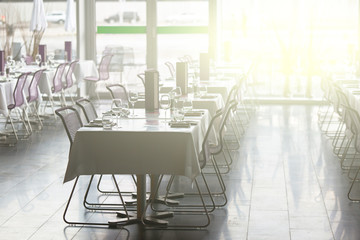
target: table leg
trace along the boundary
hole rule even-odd
[[[137,175],[137,218],[140,219],[141,219],[143,212],[145,208],[146,198],[146,175]]]

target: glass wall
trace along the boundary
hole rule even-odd
[[[117,69],[114,68],[113,79],[114,83],[120,81],[129,88],[141,84],[140,79],[136,75],[146,69],[146,1],[128,1],[120,0],[118,1],[97,1],[96,5],[97,25],[97,52],[99,60],[105,49],[112,48],[119,52],[124,51],[123,59],[118,60],[127,63],[135,63],[133,64],[123,64],[124,68],[119,67],[121,72],[120,76],[116,76]],[[158,0],[157,5],[158,61],[158,68],[161,77],[167,77],[169,73],[164,64],[167,60],[174,64],[185,55],[189,55],[195,59],[198,59],[199,53],[208,51],[208,38],[207,34],[208,14],[208,0],[196,1],[164,1]]]
[[[106,52],[110,52],[114,55],[112,61],[110,70],[111,74],[110,82],[123,84],[130,88],[136,87],[142,84],[140,79],[137,78],[137,74],[144,71],[146,67],[146,36],[145,32],[146,20],[146,1],[130,1],[120,0],[118,1],[96,1],[96,8],[97,40],[96,38],[98,62],[100,62],[101,56]],[[104,85],[99,91],[106,91]]]
[[[221,62],[243,63],[256,59],[257,64],[253,71],[252,78],[256,85],[258,96],[287,97],[319,97],[321,93],[319,83],[321,78],[328,74],[352,74],[358,66],[358,61],[356,55],[358,51],[358,1],[354,0],[343,1],[335,0],[275,0],[271,1],[263,0],[246,0],[242,1],[232,0],[221,0],[221,9],[220,43],[219,47],[220,57]]]
[[[1,49],[7,50],[9,55],[17,55],[17,53],[12,54],[12,42],[19,42],[21,47],[19,55],[30,55],[34,52],[33,41],[34,43],[33,32],[29,31],[30,26],[30,22],[33,6],[33,1],[4,1],[0,2],[0,14],[1,18],[0,27],[0,39]],[[76,56],[76,30],[69,32],[65,31],[64,22],[65,24],[66,1],[58,1],[54,2],[44,1],[44,7],[48,26],[41,37],[40,44],[47,44],[47,53],[57,53],[55,57],[63,57],[64,43],[66,41],[73,41],[74,57]],[[76,4],[74,4],[75,10],[76,13]]]
[[[185,55],[189,55],[192,59],[197,60],[199,59],[199,54],[203,52],[208,52],[208,35],[207,33],[209,4],[207,0],[201,1],[158,1],[158,25],[161,32],[158,36],[158,68],[161,75],[165,78],[169,77],[169,72],[164,63],[166,62],[170,62],[175,65],[176,62]]]

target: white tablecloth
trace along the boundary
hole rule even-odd
[[[151,117],[144,119],[122,119],[120,123],[122,127],[121,129],[105,130],[101,128],[95,128],[85,127],[80,129],[77,133],[69,155],[69,160],[65,176],[64,182],[69,181],[80,175],[105,174],[170,174],[183,175],[193,179],[200,173],[198,158],[203,140],[204,133],[199,124],[188,128],[172,128],[168,125],[162,122],[161,118]],[[203,115],[198,121],[206,121],[207,116]]]
[[[222,94],[207,94],[206,96],[200,97],[194,97],[192,101],[194,110],[195,109],[206,109],[208,110],[211,117],[213,117],[216,113],[216,111],[224,107],[224,101],[221,95]]]
[[[10,82],[0,82],[0,114],[3,114],[4,116],[8,116],[8,108],[7,110],[8,105],[13,103],[13,91],[16,84],[16,81],[12,81]]]

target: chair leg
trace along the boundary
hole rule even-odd
[[[18,135],[17,135],[15,127],[12,119],[10,115],[11,113],[11,109],[9,112],[8,118],[10,121],[14,134],[17,141],[19,140],[18,137]],[[8,121],[7,119],[6,123]]]
[[[75,221],[71,221],[67,219],[67,214],[69,207],[71,201],[77,185],[79,179],[79,175],[75,180],[75,182],[72,189],[68,200],[63,214],[63,219],[65,223],[73,225],[86,225],[105,226],[111,226],[110,222],[85,222]],[[132,219],[128,216],[123,220],[118,222],[117,224],[123,223],[124,224],[130,223],[130,221],[134,221],[134,219]],[[123,199],[120,193],[118,185],[116,184],[120,199],[123,203]],[[89,184],[90,186],[92,179],[93,181],[93,176],[92,174]],[[124,205],[125,211],[127,214],[127,211],[125,207]]]

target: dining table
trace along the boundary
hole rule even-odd
[[[52,99],[53,95],[52,91],[53,83],[53,78],[55,74],[58,64],[63,63],[60,61],[55,61],[54,64],[41,67],[37,65],[33,64],[23,66],[15,68],[10,75],[6,76],[0,76],[0,114],[7,116],[8,112],[7,106],[13,103],[13,92],[16,84],[17,78],[20,74],[24,73],[29,72],[33,73],[41,69],[45,69],[40,78],[39,83],[38,89],[39,93],[39,102],[42,102],[42,94]],[[89,60],[80,60],[77,64],[74,70],[74,85],[84,82],[82,80],[84,76],[96,76],[97,72],[96,66],[94,62]],[[26,81],[24,89],[24,95],[27,96],[27,88],[29,84],[29,81]],[[63,77],[65,78],[65,73]],[[65,82],[64,78],[63,82]]]
[[[136,174],[137,178],[137,219],[140,220],[144,212],[146,197],[146,174],[157,175],[165,174],[186,176],[191,179],[195,179],[200,174],[199,157],[202,148],[202,144],[209,124],[209,113],[206,109],[195,111],[201,114],[184,117],[184,120],[176,122],[165,118],[165,110],[160,110],[149,112],[144,109],[135,109],[135,116],[131,118],[124,117],[119,120],[119,127],[114,127],[110,130],[105,129],[101,126],[97,125],[93,126],[89,125],[81,128],[76,133],[75,138],[70,150],[66,172],[64,178],[64,183],[72,180],[79,176],[85,175],[106,174]]]

